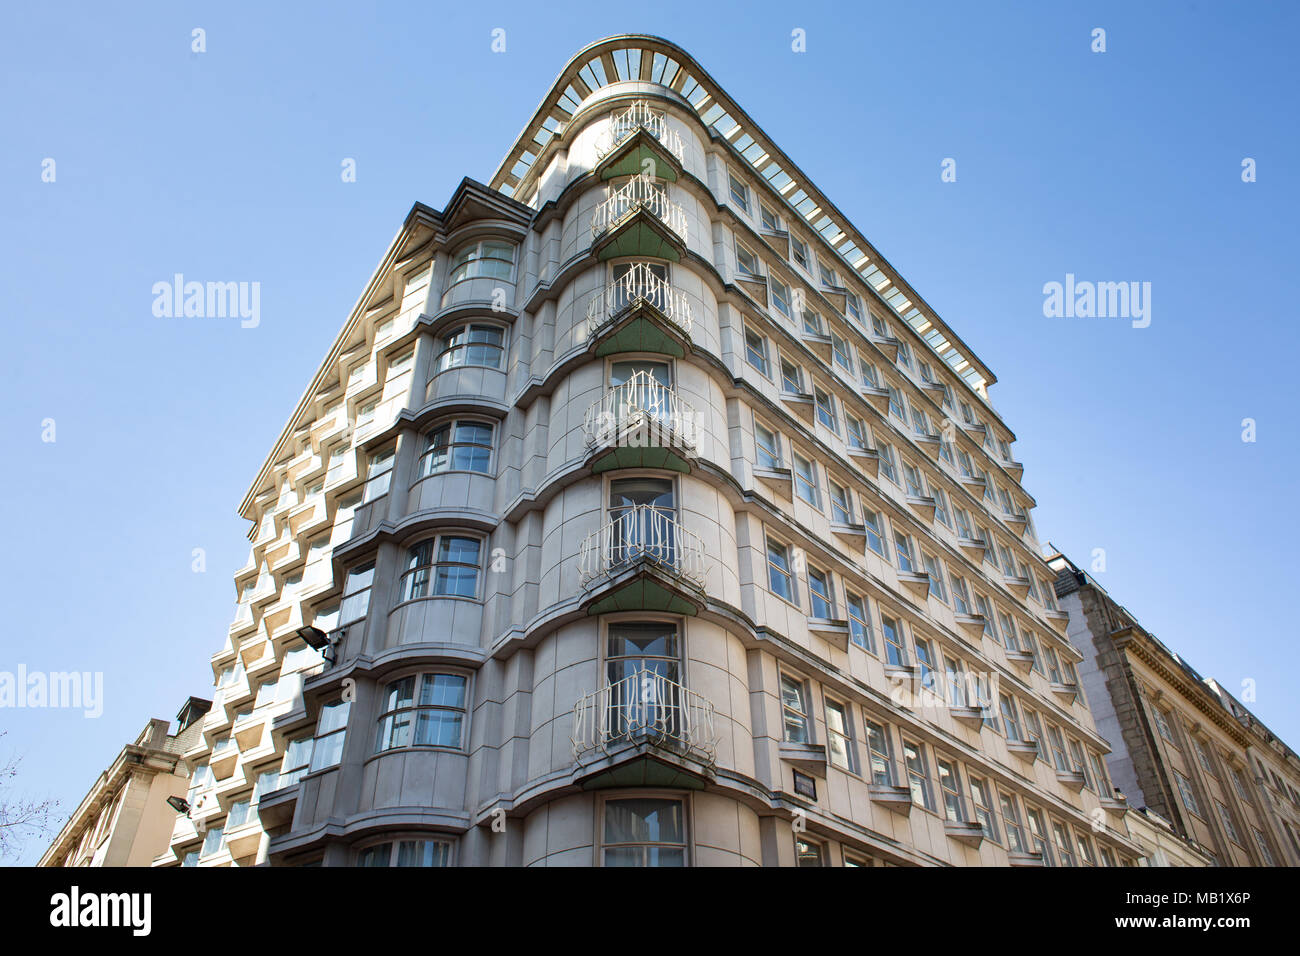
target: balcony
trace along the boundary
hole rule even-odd
[[[622,512],[585,540],[579,556],[579,575],[584,587],[590,589],[601,579],[620,576],[625,572],[640,570],[656,571],[675,579],[683,579],[698,588],[703,588],[706,570],[705,549],[700,537],[680,525],[673,512],[647,505],[638,505]]]
[[[610,282],[590,300],[587,315],[588,335],[593,339],[640,312],[646,312],[668,323],[688,339],[694,321],[691,306],[686,295],[655,273],[648,263],[635,263],[621,276]],[[639,342],[623,350],[632,351],[662,351],[662,349],[647,349]]]
[[[684,459],[692,455],[696,447],[698,431],[698,415],[691,405],[679,398],[675,390],[662,384],[645,370],[634,373],[625,383],[611,388],[605,396],[591,405],[586,414],[583,427],[586,445],[602,457],[592,466],[596,472],[625,467],[646,467],[667,468],[683,472],[689,470]]]
[[[633,674],[580,698],[574,706],[571,741],[575,760],[581,764],[609,755],[612,750],[624,745],[647,745],[672,751],[691,758],[711,768],[715,765],[718,739],[715,726],[715,709],[709,700],[660,674],[645,667]]]
[[[656,179],[643,173],[632,178],[597,205],[591,221],[591,230],[597,256],[601,260],[625,256],[649,256],[677,262],[681,260],[687,236],[687,218],[682,205],[668,198],[666,188]]]
[[[685,150],[680,134],[668,127],[665,114],[651,109],[647,100],[636,100],[625,110],[612,116],[608,129],[597,148],[598,155],[602,160],[642,131],[663,147],[681,167],[685,161]]]

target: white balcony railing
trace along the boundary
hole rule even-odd
[[[703,544],[699,536],[679,525],[674,512],[648,505],[640,505],[624,510],[585,540],[579,558],[579,574],[584,587],[601,575],[616,574],[640,562],[653,565],[670,574],[682,577],[698,586],[703,587],[706,568]]]
[[[610,282],[593,296],[589,303],[587,317],[589,335],[596,335],[604,327],[632,309],[648,303],[689,336],[693,322],[693,312],[687,296],[653,271],[648,263],[635,263],[622,275]]]
[[[679,447],[695,449],[698,429],[697,415],[693,406],[678,397],[675,390],[658,382],[650,372],[642,370],[635,373],[624,383],[614,387],[588,409],[583,426],[587,445],[613,445],[621,447]]]
[[[640,129],[644,129],[662,144],[682,165],[685,161],[684,146],[681,136],[667,125],[665,114],[651,109],[647,101],[638,99],[625,110],[612,116],[608,130],[598,146],[598,155],[602,158]]]
[[[597,238],[643,209],[661,221],[684,241],[687,235],[686,216],[684,208],[678,203],[669,199],[664,185],[656,179],[643,173],[633,177],[622,186],[615,190],[597,206],[591,224],[593,238]]]
[[[626,677],[580,698],[574,708],[571,740],[575,759],[581,761],[584,755],[602,753],[619,744],[646,742],[679,750],[710,765],[715,762],[717,742],[714,707],[707,699],[654,671],[644,668]]]

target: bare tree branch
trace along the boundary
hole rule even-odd
[[[18,775],[22,757],[15,755],[5,760],[0,766],[0,859],[17,855],[30,837],[49,834],[56,828],[52,817],[58,808],[58,802],[52,799],[36,800],[19,796],[11,797],[7,792]],[[8,733],[0,731],[0,739]]]

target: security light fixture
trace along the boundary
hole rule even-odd
[[[189,803],[185,798],[178,796],[171,796],[166,799],[166,803],[179,814],[188,814],[191,808]]]

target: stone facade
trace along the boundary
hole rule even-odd
[[[149,866],[168,846],[178,812],[167,804],[168,798],[185,794],[190,776],[182,754],[201,740],[201,719],[211,702],[191,697],[177,716],[178,732],[169,734],[170,720],[152,719],[133,742],[127,745],[98,779],[37,863],[38,867],[96,867]]]
[[[1140,858],[1105,774],[1106,748],[1073,673],[1077,661],[1039,549],[1010,431],[987,398],[993,374],[684,51],[654,37],[617,37],[586,48],[565,69],[488,187],[466,180],[441,212],[418,204],[407,218],[242,504],[252,543],[228,640],[213,658],[217,700],[194,750],[190,816],[179,821],[162,865],[1120,865]]]
[[[1263,866],[1300,864],[1300,829],[1295,828],[1300,804],[1300,759],[1214,681],[1205,679],[1181,657],[1150,634],[1091,577],[1062,554],[1054,554],[1047,562],[1057,572],[1056,589],[1062,608],[1070,613],[1069,636],[1085,657],[1078,669],[1101,731],[1113,747],[1107,763],[1113,782],[1134,807],[1148,808],[1168,823],[1177,836],[1205,853],[1215,865]]]

